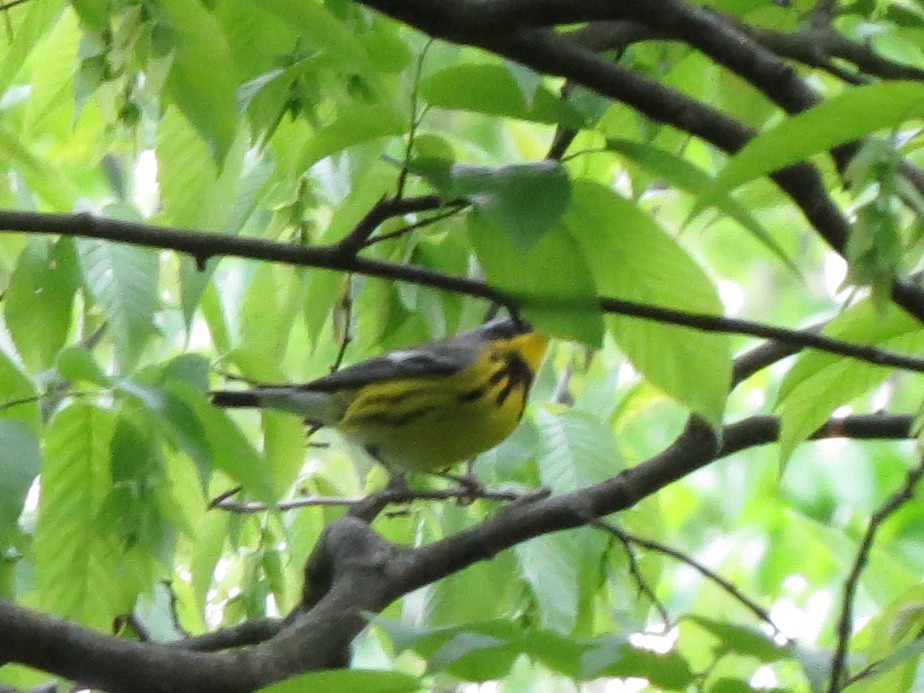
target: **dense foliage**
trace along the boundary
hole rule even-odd
[[[924,466],[919,438],[924,347],[922,118],[924,114],[924,11],[915,1],[645,0],[17,0],[0,6],[0,479],[0,690],[24,690],[60,678],[107,690],[418,690],[500,680],[500,690],[569,690],[598,681],[616,691],[914,691],[924,685],[919,663],[924,625],[924,509],[914,493]],[[286,413],[225,412],[211,405],[208,390],[233,382],[301,383],[376,354],[461,332],[494,311],[516,309],[554,340],[519,429],[474,464],[485,497],[463,498],[446,479],[410,476],[410,493],[385,492],[387,473],[331,431],[313,431]]]

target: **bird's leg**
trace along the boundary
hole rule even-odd
[[[477,478],[474,473],[474,466],[475,458],[471,458],[466,463],[466,471],[464,475],[458,475],[445,472],[437,473],[437,475],[455,482],[459,485],[459,490],[463,492],[459,497],[459,503],[465,505],[469,504],[484,493],[484,487]]]

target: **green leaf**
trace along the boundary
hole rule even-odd
[[[571,633],[576,626],[581,598],[589,599],[606,544],[605,536],[595,530],[582,529],[566,534],[547,535],[517,545],[514,550],[525,578],[530,585],[537,600],[542,627],[561,633]],[[623,466],[609,430],[589,414],[574,410],[552,411],[548,408],[540,408],[537,413],[538,449],[536,455],[542,485],[557,494],[575,490],[617,475]]]
[[[580,244],[601,293],[636,302],[700,313],[722,314],[722,305],[709,278],[684,249],[631,203],[604,187],[585,181],[574,183],[571,208],[565,217],[567,227]],[[710,334],[689,328],[664,324],[650,320],[614,315],[608,318],[618,344],[639,371],[652,383],[716,426],[720,423],[730,383],[732,364],[729,339],[726,335]]]
[[[353,693],[360,691],[367,693],[403,693],[421,690],[421,685],[417,678],[398,672],[354,669],[318,671],[300,675],[258,690],[258,693],[303,693],[307,691],[325,691],[325,693]]]
[[[742,184],[877,130],[896,127],[908,120],[924,116],[924,84],[907,81],[892,81],[849,88],[812,108],[787,118],[783,122],[753,138],[735,155],[702,193],[697,208],[701,209]]]
[[[80,346],[70,346],[60,351],[57,357],[56,366],[59,373],[62,377],[70,380],[91,382],[102,387],[108,387],[110,382],[94,359],[90,351]]]
[[[92,602],[106,597],[94,593],[95,577],[93,563],[96,556],[92,547],[100,529],[97,519],[110,486],[110,446],[115,427],[114,413],[82,402],[75,402],[55,415],[49,424],[45,442],[45,458],[41,473],[41,491],[34,545],[38,590],[38,602],[44,609],[62,616],[85,621],[89,619]]]
[[[471,242],[480,263],[491,285],[522,298],[524,316],[536,326],[548,334],[582,341],[593,346],[600,346],[603,334],[603,321],[597,306],[596,289],[587,263],[584,259],[577,243],[561,224],[538,240],[529,252],[519,252],[508,235],[503,233],[484,215],[477,213],[469,216],[469,231]]]
[[[325,6],[315,1],[305,2],[301,0],[265,0],[261,4],[268,11],[273,13],[295,30],[308,45],[321,51],[323,56],[341,72],[358,74],[365,80],[366,86],[375,89],[379,79],[379,73],[361,44],[351,30],[330,13]]]
[[[781,460],[787,460],[796,446],[803,442],[827,420],[834,410],[875,387],[892,373],[893,369],[818,351],[806,350],[798,357],[781,384],[776,405],[781,420],[779,437]],[[847,341],[871,345],[890,350],[913,354],[924,348],[924,331],[919,322],[897,307],[886,305],[884,313],[869,300],[864,300],[832,320],[823,330],[824,335]]]
[[[6,322],[20,355],[31,370],[38,371],[48,368],[65,342],[70,327],[73,302],[78,284],[77,261],[73,243],[70,239],[61,239],[53,245],[44,239],[32,239],[20,258],[11,278],[5,301]]]
[[[520,629],[507,619],[429,630],[414,628],[377,616],[371,620],[388,634],[398,651],[411,649],[430,662],[431,669],[445,671],[466,680],[481,681],[499,678],[507,673],[518,655],[524,654],[569,677],[585,680],[608,676],[646,678],[653,686],[680,691],[693,681],[694,677],[685,659],[677,653],[660,654],[634,646],[623,637],[610,635],[589,639],[576,639],[537,629]]]
[[[278,498],[269,464],[253,447],[251,443],[224,412],[213,407],[204,395],[190,387],[176,383],[170,390],[178,400],[192,411],[205,433],[211,452],[211,458],[215,468],[220,469],[256,498],[266,502],[273,502]]]
[[[719,646],[716,653],[716,657],[729,653],[734,653],[752,657],[763,663],[770,663],[789,658],[792,654],[791,648],[775,643],[771,637],[757,630],[697,615],[690,615],[683,618],[695,623],[719,639]]]
[[[607,149],[614,151],[665,180],[673,186],[697,196],[713,181],[711,176],[682,157],[678,157],[654,146],[645,143],[618,139],[607,139]],[[798,268],[767,230],[747,208],[729,195],[720,195],[715,200],[715,206],[727,216],[736,221],[789,267],[794,273],[799,274]]]
[[[72,4],[82,23],[87,27],[95,31],[103,31],[109,27],[110,0],[73,0]]]
[[[15,418],[24,421],[32,430],[37,432],[40,424],[40,410],[36,391],[31,381],[23,374],[12,360],[0,348],[0,415],[4,418]]]
[[[171,381],[163,388],[153,386],[127,379],[123,379],[117,382],[117,389],[134,397],[154,415],[158,417],[158,423],[164,424],[170,438],[176,446],[186,454],[195,463],[203,488],[207,489],[213,462],[213,450],[204,426],[187,400],[199,400],[203,392],[183,381]]]
[[[175,36],[174,56],[167,83],[167,87],[172,98],[196,129],[207,145],[215,162],[221,165],[233,141],[237,127],[237,111],[234,63],[223,27],[201,2],[184,0],[164,0],[163,4]]]
[[[23,421],[14,419],[1,419],[0,424],[0,547],[5,546],[5,540],[21,513],[26,495],[39,471],[41,460],[41,452],[38,438]]]
[[[77,196],[77,189],[71,179],[65,177],[55,168],[36,156],[22,143],[21,138],[11,132],[0,124],[0,158],[5,164],[18,171],[35,191],[54,208],[68,212],[72,210]]]
[[[539,87],[533,90],[532,99],[528,102],[516,79],[507,68],[500,64],[461,64],[448,67],[422,80],[419,89],[420,96],[431,105],[454,110],[465,110],[488,115],[502,116],[545,123],[560,124],[573,129],[578,129],[583,126],[584,118],[577,110],[557,97],[545,87]]]
[[[407,126],[402,116],[385,103],[367,104],[348,104],[333,122],[319,130],[309,141],[299,159],[300,170],[306,170],[319,160],[358,144],[380,138],[401,135]]]
[[[567,172],[559,162],[549,160],[536,163],[509,165],[495,169],[464,165],[454,165],[451,170],[451,195],[465,197],[509,236],[517,250],[524,254],[532,250],[542,237],[557,227],[570,199],[571,187]]]
[[[116,344],[117,357],[120,369],[124,371],[132,365],[140,354],[153,330],[154,313],[158,303],[157,289],[159,273],[158,257],[155,251],[125,245],[93,240],[80,240],[77,245],[85,283],[94,297],[103,307],[111,323],[110,329]]]
[[[537,459],[542,485],[549,488],[556,494],[569,492],[599,482],[617,475],[624,467],[610,430],[589,413],[570,409],[552,411],[548,406],[537,410],[539,441]]]

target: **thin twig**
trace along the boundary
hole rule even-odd
[[[508,292],[474,279],[446,274],[427,268],[358,257],[343,250],[343,242],[329,247],[303,247],[256,238],[242,237],[229,234],[200,232],[97,217],[86,214],[51,214],[8,210],[0,212],[0,232],[11,231],[60,234],[64,236],[96,238],[140,246],[174,250],[202,258],[218,256],[268,260],[298,266],[309,266],[350,272],[405,282],[485,299],[508,306],[539,305],[551,309],[587,308],[587,301],[555,295],[531,295],[526,297]],[[753,321],[681,310],[604,296],[596,300],[601,311],[718,333],[741,334],[771,339],[787,344],[846,356],[878,365],[895,367],[924,373],[924,359],[802,331],[776,327]],[[373,222],[370,233],[382,219],[398,215],[395,208],[413,203],[413,208],[401,212],[440,208],[445,204],[437,195],[394,202],[390,200],[379,202],[363,221]],[[361,234],[360,245],[366,241],[367,235]]]
[[[410,98],[410,122],[407,143],[405,148],[404,157],[398,179],[395,199],[401,199],[404,194],[410,162],[412,152],[417,130],[429,107],[426,107],[418,114],[419,98],[419,86],[421,81],[423,68],[427,52],[435,40],[430,38],[422,49],[417,61]]]
[[[667,633],[672,625],[672,621],[666,608],[641,573],[636,554],[633,548],[633,543],[627,534],[614,524],[601,519],[594,519],[591,524],[607,531],[621,543],[627,557],[629,572],[636,583],[639,593],[643,594],[656,609],[662,622],[662,632]]]
[[[456,215],[468,205],[464,203],[451,203],[448,210],[430,217],[404,226],[396,230],[383,234],[377,235],[364,242],[363,250],[375,244],[400,237],[415,230],[429,226],[438,222]]]
[[[268,504],[260,502],[235,502],[226,497],[210,505],[231,512],[246,514],[264,512],[270,510],[287,511],[307,507],[350,507],[367,503],[372,500],[388,504],[400,504],[418,500],[469,500],[474,498],[506,502],[516,502],[526,497],[523,493],[482,489],[459,488],[424,490],[398,489],[390,488],[366,496],[352,497],[339,497],[312,495],[281,501],[274,504]]]
[[[915,487],[924,474],[924,450],[915,466],[908,471],[903,485],[879,507],[871,517],[855,558],[853,566],[844,584],[841,611],[837,628],[837,645],[832,661],[828,693],[837,693],[843,689],[843,679],[845,675],[853,622],[852,618],[853,604],[860,578],[865,567],[878,529],[886,519],[903,505],[914,497]]]
[[[353,304],[351,290],[351,283],[349,274],[346,279],[346,286],[341,299],[341,303],[343,327],[343,332],[337,354],[334,361],[331,365],[330,372],[334,373],[341,367],[348,345],[352,340],[351,331],[352,309]]]
[[[671,557],[689,566],[708,579],[712,581],[761,620],[769,625],[777,635],[791,641],[773,621],[768,611],[751,599],[729,581],[695,559],[674,548],[662,543],[635,535],[605,520],[593,520],[592,524],[611,533],[623,542],[637,545]]]

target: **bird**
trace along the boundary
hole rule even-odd
[[[390,352],[344,368],[305,384],[258,385],[246,390],[212,390],[212,404],[224,408],[268,408],[297,414],[309,425],[334,427],[348,440],[358,445],[395,476],[409,471],[438,474],[499,444],[512,433],[523,415],[528,394],[548,346],[549,338],[518,318],[499,317],[457,336]]]

